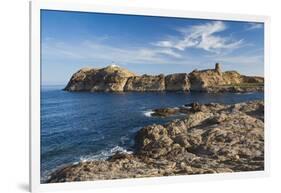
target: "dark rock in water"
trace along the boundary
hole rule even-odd
[[[138,92],[151,92],[174,91],[182,91],[219,92],[244,92],[263,91],[264,78],[255,76],[251,77],[242,75],[235,71],[230,71],[222,72],[221,69],[220,64],[217,63],[215,69],[200,70],[202,71],[195,70],[188,74],[184,73],[178,73],[165,76],[163,74],[152,76],[154,75],[146,75],[138,76],[128,70],[115,65],[111,65],[105,68],[98,69],[90,68],[84,68],[75,73],[71,78],[64,90],[69,91],[82,91],[95,92],[99,91],[106,92],[127,92],[131,91]]]
[[[153,113],[150,115],[154,116],[165,117],[169,116],[174,115],[177,113],[179,113],[179,109],[177,108],[161,108],[153,110]]]
[[[195,112],[201,111],[203,106],[196,102],[194,103],[192,103],[191,106],[192,111]]]
[[[155,124],[145,127],[138,131],[135,138],[136,150],[133,154],[117,153],[105,161],[88,161],[69,166],[59,169],[51,174],[46,183],[112,179],[145,177],[192,174],[218,173],[248,171],[256,171],[264,169],[264,101],[252,101],[245,103],[239,103],[231,105],[225,105],[216,103],[204,104],[195,103],[189,104],[190,108],[190,112],[182,119],[177,119],[163,125]]]
[[[152,114],[150,115],[153,116],[162,117],[166,117],[176,115],[184,114],[188,114],[188,113],[202,110],[203,107],[197,103],[190,103],[192,104],[187,104],[179,107],[175,107],[171,108],[172,107],[162,108],[154,109]]]
[[[187,112],[193,112],[204,111],[204,107],[205,108],[207,107],[196,102],[192,102],[194,103],[185,104],[184,107],[185,108]]]

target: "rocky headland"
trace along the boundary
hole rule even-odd
[[[242,75],[235,71],[228,71],[222,72],[220,65],[217,63],[214,69],[200,70],[201,71],[195,70],[190,73],[177,73],[164,76],[163,74],[157,75],[143,75],[139,76],[128,70],[116,65],[110,65],[104,68],[97,69],[93,68],[83,68],[73,74],[70,80],[64,90],[69,91],[80,91],[95,92],[99,91],[106,92],[145,92],[176,91],[181,91],[186,92],[190,91],[209,92],[244,92],[263,91],[264,87],[264,77],[248,76]]]
[[[150,125],[143,128],[138,131],[135,138],[135,151],[131,154],[119,152],[105,160],[97,160],[81,162],[58,169],[49,176],[45,183],[49,183],[96,180],[163,176],[180,175],[186,175],[212,173],[218,173],[248,171],[256,171],[264,169],[264,105],[263,101],[252,101],[250,102],[227,105],[215,103],[205,104],[194,103],[176,107],[155,109],[155,116],[170,116],[180,112],[184,115],[181,119],[177,119],[163,125],[157,124]],[[114,87],[106,87],[111,89]]]

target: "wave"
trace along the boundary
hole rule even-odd
[[[108,150],[104,150],[97,154],[94,154],[80,157],[80,161],[83,162],[97,160],[105,160],[111,156],[117,153],[118,152],[130,154],[134,153],[131,151],[129,151],[124,148],[119,146],[116,146]]]
[[[105,160],[111,156],[118,152],[130,154],[134,153],[131,151],[129,151],[124,148],[119,146],[116,146],[108,150],[101,151],[101,152],[97,154],[93,154],[85,156],[81,156],[79,162],[78,160],[71,163],[68,163],[62,164],[55,168],[48,170],[46,170],[42,173],[40,181],[43,183],[50,178],[52,173],[59,169],[63,168],[67,166],[76,165],[82,162],[92,161],[97,160]]]
[[[147,110],[149,111],[145,111],[143,112],[146,117],[151,117],[151,114],[155,112],[151,110]]]
[[[141,126],[139,127],[135,127],[133,128],[128,132],[132,133],[136,133],[137,132],[142,128],[144,127]]]
[[[233,94],[238,95],[250,95],[256,93],[254,92],[239,92],[241,93],[238,92]]]
[[[120,139],[121,144],[123,145],[127,144],[125,143],[131,140],[130,139],[128,135],[124,135],[126,136],[121,136]]]
[[[185,104],[185,105],[180,106],[185,109],[189,109],[193,108],[189,105]]]

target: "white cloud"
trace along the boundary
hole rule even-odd
[[[210,22],[205,24],[192,26],[191,27],[178,29],[178,30],[182,35],[180,39],[172,40],[162,40],[152,44],[159,47],[176,49],[182,51],[188,48],[199,48],[210,52],[219,53],[223,49],[234,49],[239,48],[242,44],[244,40],[234,40],[228,37],[224,37],[217,34],[218,33],[226,30],[227,26],[221,21],[214,22]]]
[[[249,23],[247,30],[249,31],[250,30],[259,29],[263,28],[263,24],[259,23]]]
[[[162,64],[175,63],[179,64],[182,62],[186,61],[187,57],[184,57],[170,48],[148,47],[117,47],[113,45],[109,45],[103,42],[92,40],[87,40],[76,43],[59,42],[54,39],[51,41],[46,41],[42,43],[43,49],[43,58],[48,60],[52,59],[55,60],[59,59],[66,60],[64,59],[83,61],[83,60],[94,61],[114,61],[120,63],[126,64],[130,63],[141,64]]]
[[[201,69],[212,68],[215,63],[218,62],[222,63],[223,69],[226,70],[237,70],[242,72],[250,66],[254,67],[249,69],[255,73],[257,68],[261,68],[263,65],[263,50],[252,50],[252,49],[235,56],[233,53],[226,53],[218,55],[216,54],[206,54],[199,56],[195,56],[184,54],[178,54],[179,51],[168,47],[163,48],[161,47],[118,47],[100,42],[91,40],[82,41],[78,43],[68,42],[59,42],[54,39],[49,41],[43,42],[42,47],[43,45],[42,54],[43,62],[52,62],[58,63],[62,62],[66,64],[69,62],[82,66],[83,65],[93,65],[97,67],[101,67],[114,61],[116,63],[122,65],[159,65],[164,64],[174,66],[179,65],[184,66],[187,73],[193,69],[197,68]],[[158,72],[162,72],[161,66]],[[173,67],[172,67],[171,71],[173,71]],[[262,69],[258,71],[262,72]],[[252,72],[250,71],[245,74]]]

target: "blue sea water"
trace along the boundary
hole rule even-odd
[[[144,126],[156,123],[166,123],[175,117],[165,118],[158,118],[149,116],[153,109],[163,107],[173,107],[182,105],[193,102],[207,103],[214,102],[229,104],[259,99],[264,99],[263,93],[245,93],[241,94],[233,93],[224,93],[218,94],[198,93],[194,92],[190,93],[178,93],[174,92],[152,93],[104,93],[70,92],[62,91],[63,86],[42,86],[41,91],[41,179],[44,180],[49,173],[55,169],[64,165],[86,160],[99,159],[105,159],[117,151],[133,151],[134,137],[137,131]]]

